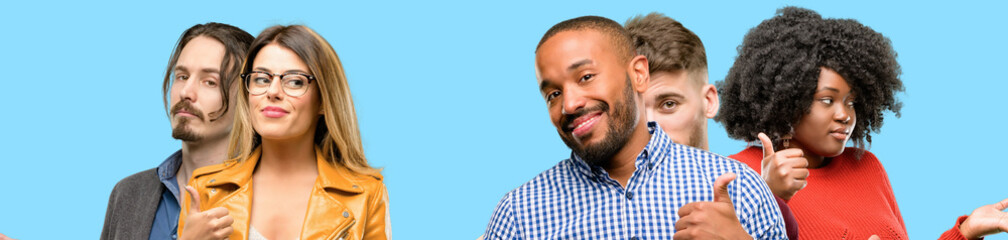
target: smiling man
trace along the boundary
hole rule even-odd
[[[169,95],[171,107],[167,109],[172,129],[172,137],[182,141],[182,148],[171,155],[157,167],[128,176],[115,185],[110,197],[101,239],[175,239],[180,208],[180,187],[185,185],[193,170],[200,167],[220,163],[226,159],[228,138],[233,120],[229,98],[237,87],[242,61],[253,38],[249,33],[231,25],[216,23],[194,25],[184,32],[171,56],[162,87],[162,94],[167,108]]]
[[[719,237],[730,239],[785,239],[783,221],[770,191],[753,170],[738,162],[699,149],[677,144],[654,122],[648,122],[645,117],[643,96],[650,78],[646,56],[637,55],[627,31],[618,23],[602,17],[586,16],[561,22],[547,31],[536,49],[535,66],[541,92],[548,108],[550,119],[564,143],[573,150],[571,156],[505,195],[494,212],[485,235],[486,239],[671,239],[707,239]],[[716,218],[734,220],[726,222],[708,221],[712,214],[737,213],[737,216]],[[725,229],[744,229],[744,231],[725,231]]]

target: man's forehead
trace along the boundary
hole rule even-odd
[[[180,53],[176,63],[176,70],[201,71],[213,70],[218,71],[224,57],[224,45],[217,41],[209,38],[197,37],[185,45]]]
[[[600,60],[605,60],[604,54],[610,54],[605,37],[596,31],[590,30],[568,30],[556,34],[547,40],[536,53],[536,63],[537,71],[546,70],[570,70],[569,67],[577,65],[582,66],[588,66],[598,64]]]

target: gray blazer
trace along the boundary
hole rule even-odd
[[[103,228],[100,239],[148,239],[161,196],[166,189],[157,176],[157,167],[127,177],[117,183],[111,193],[108,204]]]

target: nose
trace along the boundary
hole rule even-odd
[[[267,98],[272,99],[278,100],[282,99],[282,94],[281,93],[283,92],[282,85],[282,81],[279,76],[272,76],[272,77],[274,81],[272,81],[267,89],[266,93],[265,93]]]
[[[852,107],[850,108],[846,107],[846,105],[842,104],[838,104],[842,106],[835,112],[834,116],[834,120],[843,124],[848,124],[852,119],[852,111],[854,111]]]
[[[587,101],[585,97],[583,92],[578,89],[574,87],[568,87],[561,97],[562,97],[562,114],[568,114],[576,112],[580,109],[585,107]]]
[[[184,82],[180,92],[179,93],[181,100],[185,101],[196,102],[198,94],[199,82],[196,78],[190,78]]]

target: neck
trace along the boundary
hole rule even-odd
[[[179,178],[180,182],[186,183],[189,177],[195,169],[202,167],[222,163],[226,158],[228,142],[226,138],[220,139],[206,140],[198,142],[182,142],[182,162],[176,174]]]
[[[283,174],[289,174],[310,171],[317,171],[317,167],[314,143],[310,136],[289,140],[278,140],[262,139],[262,151],[259,165],[255,172],[261,172]]]
[[[814,169],[823,167],[827,161],[825,157],[815,154],[810,151],[806,150],[803,150],[804,154],[804,158],[808,161],[808,169]]]
[[[603,167],[611,177],[619,182],[624,187],[626,187],[631,176],[636,169],[635,164],[636,159],[641,152],[647,145],[651,137],[645,121],[639,121],[631,136],[630,140],[627,143],[609,162],[608,166]]]

